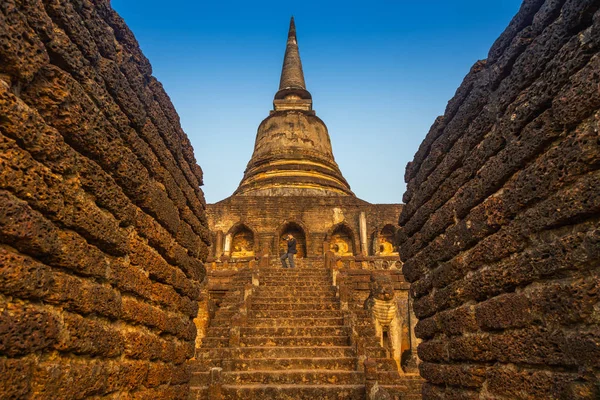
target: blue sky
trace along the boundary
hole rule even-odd
[[[231,195],[238,185],[252,153],[258,125],[268,114],[278,87],[290,16],[294,14],[307,88],[312,93],[314,109],[328,127],[336,160],[355,194],[371,203],[399,203],[405,189],[404,170],[437,116],[443,114],[446,105],[475,61],[486,58],[489,48],[519,9],[521,0],[477,1],[473,0],[389,1],[248,1],[112,0],[112,6],[127,22],[153,66],[153,73],[164,85],[180,116],[182,125],[194,147],[197,160],[204,172],[204,191],[208,202],[216,202]]]

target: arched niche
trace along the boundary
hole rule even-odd
[[[250,257],[254,256],[255,252],[255,236],[253,231],[249,227],[244,224],[239,224],[234,226],[230,232],[231,238],[231,258],[237,258]]]
[[[303,258],[307,256],[307,252],[306,233],[304,228],[298,223],[291,221],[283,224],[279,230],[278,235],[278,253],[282,254],[287,251],[287,240],[286,242],[287,235],[291,234],[295,238],[297,243],[296,246],[297,251],[296,258]]]
[[[396,228],[391,224],[387,224],[381,230],[378,234],[376,245],[376,254],[385,256],[386,255],[393,255],[397,254],[394,244],[394,240],[396,232]]]
[[[355,241],[355,236],[351,228],[345,224],[341,223],[333,227],[330,234],[328,235],[329,249],[334,252],[338,256],[352,256],[356,254]]]

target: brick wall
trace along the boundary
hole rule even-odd
[[[123,21],[104,0],[5,1],[0,4],[0,377],[0,398],[68,399],[110,394],[109,398],[185,399],[189,377],[184,361],[193,355],[196,331],[193,323],[204,270],[201,260],[207,256],[208,232],[201,189],[202,174],[170,100],[151,73],[151,66]]]
[[[492,47],[487,60],[476,63],[448,105],[445,115],[437,120],[405,172],[408,189],[400,221],[405,275],[412,284],[415,313],[420,320],[415,332],[424,341],[419,347],[422,376],[428,381],[423,390],[425,399],[450,398],[562,399],[599,398],[600,364],[599,274],[600,262],[600,139],[599,135],[600,103],[600,0],[526,0],[517,16]]]
[[[359,220],[361,211],[365,213],[367,225],[369,254],[372,253],[373,235],[380,231],[387,225],[395,226],[398,217],[402,208],[402,204],[372,204],[352,196],[320,196],[316,197],[284,196],[232,196],[217,203],[207,205],[207,212],[210,228],[213,233],[220,231],[225,235],[237,224],[242,223],[256,233],[255,243],[256,251],[268,251],[271,255],[279,254],[278,242],[280,230],[288,222],[296,222],[305,230],[308,256],[323,256],[323,240],[329,240],[328,236],[335,227],[342,224],[350,229],[353,235],[355,255],[360,254],[360,237]],[[217,249],[212,248],[214,256]]]

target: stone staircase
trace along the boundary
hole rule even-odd
[[[295,269],[269,268],[240,272],[231,289],[225,296],[208,329],[201,348],[197,350],[197,359],[192,362],[191,399],[366,399],[365,371],[352,343],[352,329],[336,298],[329,271],[323,268],[315,268],[311,259],[299,260]],[[400,399],[419,399],[420,386],[409,389],[404,380],[400,386],[394,379],[386,379],[379,384],[388,388]],[[379,369],[391,369],[384,367],[386,357],[384,348],[375,349]],[[394,377],[399,377],[394,364],[392,373]],[[258,280],[259,286],[252,286],[252,278]]]

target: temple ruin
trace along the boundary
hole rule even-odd
[[[484,399],[599,399],[600,391],[600,0],[527,0],[483,60],[476,62],[406,168],[404,204],[371,204],[355,197],[335,161],[326,125],[317,116],[304,78],[293,19],[290,26],[280,82],[270,115],[259,125],[254,151],[237,191],[217,204],[204,203],[201,172],[175,110],[128,27],[105,0],[4,0],[0,6],[0,398],[5,399]],[[281,269],[278,259],[288,233],[298,239],[297,269]]]
[[[328,398],[364,398],[375,382],[389,392],[407,399],[420,397],[421,379],[417,376],[416,339],[410,335],[416,320],[409,310],[408,287],[400,271],[401,261],[395,245],[396,224],[402,208],[400,204],[371,204],[356,197],[335,162],[327,127],[313,109],[312,97],[305,84],[293,17],[290,24],[279,87],[269,116],[259,125],[254,150],[240,185],[231,197],[207,206],[206,212],[213,243],[207,262],[206,294],[201,302],[198,326],[196,361],[192,362],[192,391],[200,398]],[[393,305],[393,324],[378,325],[376,316],[363,306],[372,289],[371,276],[387,276],[390,283],[386,301]],[[278,256],[286,250],[284,238],[291,233],[298,242],[297,270],[282,270]],[[374,361],[376,367],[365,371],[366,359]]]

